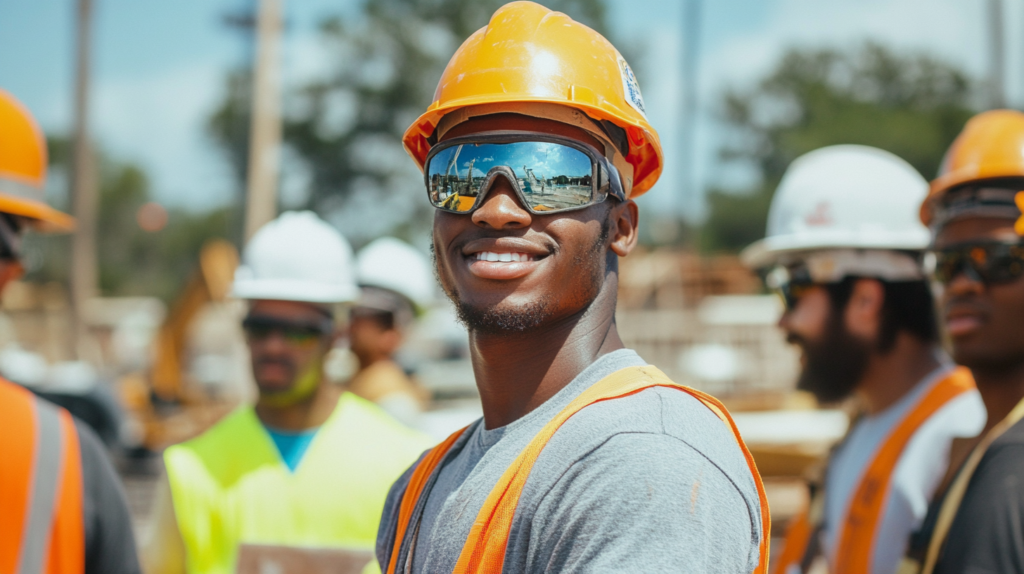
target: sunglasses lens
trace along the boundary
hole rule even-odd
[[[548,142],[525,141],[506,143],[459,144],[441,149],[430,157],[426,166],[427,188],[429,199],[436,208],[463,214],[472,210],[483,187],[488,184],[488,176],[496,166],[508,168],[513,174],[530,211],[539,212],[578,208],[594,202],[595,195],[592,177],[594,161],[584,152],[571,146]]]
[[[302,323],[295,323],[282,320],[254,317],[244,319],[242,326],[248,337],[255,340],[264,340],[268,338],[274,333],[280,333],[283,338],[289,342],[298,344],[307,343],[321,337],[325,332],[321,327]]]
[[[1013,281],[1024,275],[1024,245],[991,244],[962,247],[935,252],[935,269],[932,277],[939,283],[948,284],[957,276],[962,273],[966,274],[970,279],[987,283],[1000,283]]]

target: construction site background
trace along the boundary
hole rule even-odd
[[[202,209],[166,200],[183,190],[158,189],[134,158],[114,157],[87,131],[90,19],[94,0],[78,0],[74,133],[49,133],[51,204],[79,216],[80,230],[74,237],[30,237],[26,279],[7,287],[0,302],[0,374],[66,406],[95,426],[120,461],[137,521],[145,527],[162,448],[197,435],[254,394],[241,326],[245,304],[226,297],[240,245],[264,222],[283,209],[310,209],[338,228],[358,248],[385,234],[402,238],[426,252],[433,208],[424,200],[423,179],[401,148],[402,131],[430,100],[438,77],[460,40],[479,28],[502,0],[368,0],[352,11],[321,14],[316,23],[316,48],[329,64],[322,75],[281,86],[273,58],[290,23],[280,0],[263,0],[221,15],[221,28],[244,36],[247,58],[223,72],[218,99],[193,129],[211,139],[236,190],[226,202]],[[621,260],[618,328],[624,342],[675,380],[720,396],[731,410],[766,479],[776,534],[805,498],[803,481],[845,431],[849,420],[844,410],[820,410],[808,397],[794,391],[799,359],[776,325],[782,306],[737,259],[738,250],[763,237],[770,198],[791,161],[812,150],[837,143],[880,147],[903,158],[927,178],[936,173],[944,151],[968,117],[980,108],[1006,104],[1000,0],[978,5],[993,40],[991,78],[977,78],[933,53],[880,43],[866,33],[857,42],[788,44],[765,74],[708,91],[699,85],[700,0],[687,0],[679,44],[686,48],[678,98],[667,98],[679,123],[658,120],[657,94],[652,98],[651,123],[680,133],[666,138],[667,178],[640,200],[642,249]],[[466,333],[441,295],[437,304],[417,319],[398,358],[433,399],[416,425],[438,438],[480,416],[480,405],[466,348]],[[623,51],[644,87],[667,78],[660,36],[620,42],[606,0],[550,0],[542,2],[607,35]],[[340,385],[353,373],[353,359],[342,343],[329,360],[329,376]],[[699,116],[713,116],[720,136],[710,151],[696,135]],[[697,156],[716,158],[702,182],[694,175]],[[89,189],[91,181],[93,218],[82,217],[76,206]],[[201,186],[190,194],[207,196],[216,190]],[[652,20],[666,17],[658,10],[646,10]],[[16,51],[29,63],[32,50]]]

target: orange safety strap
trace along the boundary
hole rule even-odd
[[[801,564],[805,556],[812,535],[817,529],[810,519],[808,510],[804,508],[790,523],[787,527],[781,554],[773,563],[773,574],[784,574],[791,565]]]
[[[456,441],[468,427],[464,427],[451,435],[447,439],[430,450],[417,465],[403,494],[399,508],[399,514],[394,544],[386,574],[395,574],[397,565],[398,555],[413,513],[431,476]]]
[[[67,411],[41,401],[30,392],[0,379],[0,416],[8,436],[0,444],[0,459],[4,467],[0,475],[0,572],[63,574],[80,574],[84,573],[85,553],[82,481],[79,443],[73,420]]]
[[[4,437],[0,442],[0,572],[12,573],[17,571],[21,547],[21,538],[26,518],[33,480],[34,457],[37,439],[35,435],[36,415],[33,394],[6,381],[0,380],[0,418],[3,422]]]
[[[837,548],[834,574],[861,573],[869,572],[878,525],[881,520],[888,497],[891,477],[904,449],[918,429],[936,412],[950,401],[975,387],[970,371],[961,367],[931,388],[888,436],[865,471],[853,495]],[[816,519],[811,519],[809,510],[805,510],[798,516],[787,530],[782,552],[773,572],[782,573],[792,566],[801,564],[804,560],[811,538],[818,529],[821,511]]]
[[[575,399],[537,434],[502,476],[484,503],[477,517],[455,568],[454,574],[492,574],[501,572],[513,517],[520,495],[534,463],[546,444],[563,423],[585,407],[598,402],[629,396],[652,387],[669,387],[686,392],[701,402],[726,424],[743,453],[758,491],[762,534],[759,548],[760,558],[755,574],[767,573],[770,532],[770,522],[768,504],[762,482],[753,460],[726,408],[715,398],[685,386],[675,383],[654,366],[625,368],[605,377]],[[400,506],[397,533],[387,574],[395,574],[397,557],[414,508],[431,473],[462,431],[461,430],[428,454],[414,472]]]
[[[861,574],[869,571],[878,527],[888,498],[892,475],[906,446],[919,428],[937,411],[956,397],[975,388],[974,380],[968,369],[959,367],[930,390],[892,432],[866,470],[850,502],[836,554],[834,574]]]

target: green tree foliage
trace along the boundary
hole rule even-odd
[[[307,194],[300,201],[284,207],[312,209],[337,223],[337,215],[343,206],[378,225],[366,227],[366,235],[385,232],[428,213],[426,202],[414,201],[422,186],[421,176],[402,148],[401,137],[405,129],[427,108],[446,63],[464,39],[486,24],[492,13],[507,0],[367,0],[360,19],[344,22],[339,18],[329,18],[321,23],[320,34],[333,66],[329,74],[285,94],[284,170],[296,166],[308,175]],[[245,178],[250,102],[248,72],[238,71],[228,76],[226,97],[209,122],[210,131],[225,151],[241,184]],[[605,11],[603,0],[549,0],[545,4],[603,32]],[[360,240],[359,230],[343,229],[348,237]]]
[[[708,197],[709,216],[701,234],[702,249],[736,251],[763,236],[771,196],[790,162],[805,153],[824,146],[839,144],[861,144],[885,149],[905,159],[930,180],[935,175],[944,152],[972,114],[972,86],[967,76],[952,66],[925,54],[899,54],[878,44],[870,43],[851,51],[794,49],[788,52],[768,76],[749,89],[724,94],[724,117],[735,130],[735,139],[722,152],[723,160],[751,162],[761,174],[761,186],[741,193],[713,190]]]
[[[202,213],[195,213],[180,209],[169,209],[166,226],[156,232],[145,231],[138,225],[137,216],[140,208],[153,200],[148,179],[140,167],[101,156],[99,163],[100,202],[97,226],[97,243],[100,291],[104,296],[155,296],[167,301],[172,301],[197,263],[199,250],[207,240],[217,237],[228,237],[235,214],[229,207]],[[70,235],[30,235],[26,246],[29,253],[29,281],[68,281],[70,267]],[[67,139],[49,138],[51,173],[66,173],[69,159]],[[61,209],[68,210],[70,206],[61,204]]]

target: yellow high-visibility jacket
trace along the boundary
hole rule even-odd
[[[418,432],[407,429],[370,402],[345,392],[340,398],[337,407],[317,433],[294,473],[286,466],[251,406],[241,407],[201,436],[167,449],[164,455],[176,519],[186,551],[186,567],[190,574],[233,574],[240,543],[283,545],[305,547],[340,547],[373,549],[380,517],[389,487],[433,441]]]

